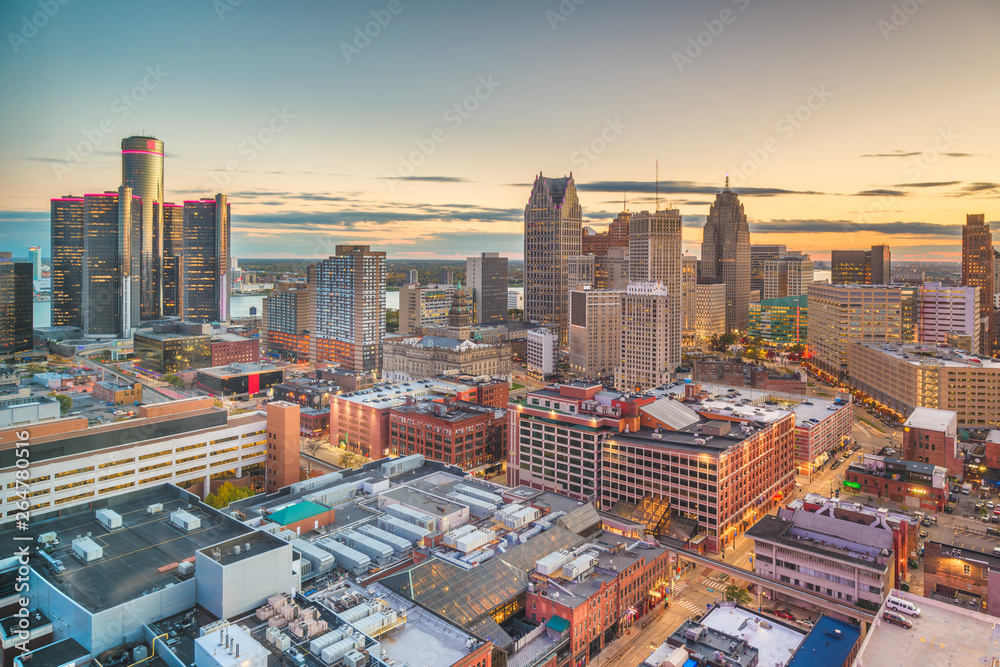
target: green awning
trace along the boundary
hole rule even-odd
[[[558,615],[554,615],[547,621],[546,627],[558,633],[561,633],[565,631],[569,628],[570,622],[566,619]]]

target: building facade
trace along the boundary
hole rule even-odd
[[[33,345],[33,296],[32,267],[30,263],[13,262],[11,253],[4,252],[0,254],[0,353],[9,354],[32,349]]]
[[[681,329],[682,345],[693,345],[697,336],[697,269],[698,261],[696,257],[690,256],[681,256]]]
[[[621,364],[621,310],[623,293],[619,291],[583,290],[570,292],[570,321],[569,366],[571,371],[582,377],[591,378],[605,377],[613,374],[615,367]]]
[[[720,278],[726,287],[726,330],[745,332],[748,325],[750,294],[750,242],[747,218],[737,194],[728,188],[728,177],[726,187],[716,195],[716,200],[711,206],[703,232],[700,277]]]
[[[629,233],[629,281],[637,283],[659,283],[665,288],[669,315],[666,321],[665,342],[667,349],[665,363],[675,365],[680,362],[681,332],[683,326],[681,244],[682,217],[678,209],[666,209],[651,213],[644,211],[631,214]]]
[[[696,288],[696,332],[698,337],[708,337],[725,334],[726,330],[725,314],[726,310],[725,285],[715,279],[705,279],[699,278]]]
[[[619,390],[643,390],[669,382],[681,360],[680,349],[680,318],[677,310],[680,300],[679,293],[671,294],[667,287],[657,282],[630,282],[625,293],[621,297],[621,363],[615,369],[615,387]],[[679,253],[675,260],[679,262]]]
[[[51,265],[50,269],[52,297],[51,306],[51,326],[60,326],[83,327],[82,296],[84,245],[84,198],[69,195],[50,200]]]
[[[162,266],[161,259],[164,255],[163,221],[159,214],[161,210],[156,204],[162,205],[164,201],[164,149],[162,141],[146,136],[130,136],[121,141],[122,167],[122,186],[129,188],[142,202],[140,225],[140,247],[137,251],[138,256],[140,284],[139,289],[140,319],[156,319],[162,315]]]
[[[139,254],[142,206],[142,200],[127,187],[120,187],[118,191],[101,194],[87,194],[84,198],[84,243],[81,303],[84,335],[130,338],[133,330],[140,323],[140,261]]]
[[[918,342],[942,346],[946,345],[949,334],[957,333],[971,336],[973,349],[978,351],[980,347],[981,325],[980,309],[982,305],[979,295],[979,287],[946,286],[937,282],[928,282],[920,286],[918,294]]]
[[[858,284],[887,285],[892,283],[891,266],[891,251],[888,245],[874,245],[868,250],[831,250],[831,284]]]
[[[430,336],[409,338],[396,337],[384,340],[383,377],[390,382],[404,382],[437,376],[454,370],[467,375],[496,377],[509,380],[511,376],[511,359],[510,342],[487,343]]]
[[[845,491],[858,495],[865,495],[897,503],[911,509],[917,509],[935,513],[944,511],[949,493],[948,472],[947,468],[926,463],[879,456],[864,455],[861,461],[850,463],[844,477]]]
[[[260,339],[264,354],[299,361],[309,360],[309,336],[310,292],[306,283],[280,281],[273,292],[262,299],[262,318],[263,326]]]
[[[502,464],[506,458],[507,420],[506,411],[472,403],[449,401],[444,403],[432,401],[421,401],[391,409],[389,413],[389,454],[394,456],[423,455],[426,459],[456,465],[466,471]]]
[[[628,246],[615,246],[608,249],[608,255],[595,256],[594,273],[594,288],[600,290],[624,290],[629,282],[630,252]]]
[[[805,295],[809,287],[813,282],[813,263],[809,257],[801,254],[787,254],[776,260],[767,260],[764,264],[764,287],[760,299],[764,300]]]
[[[162,376],[186,370],[211,367],[212,355],[211,335],[198,333],[193,334],[170,332],[163,333],[147,332],[136,332],[133,338],[135,365],[145,370]]]
[[[770,260],[776,260],[788,253],[784,244],[752,244],[750,250],[750,265],[751,277],[750,290],[758,290],[762,295],[764,292],[764,275],[765,263]]]
[[[466,276],[467,288],[472,291],[473,324],[499,324],[505,322],[507,318],[508,261],[506,257],[502,257],[496,252],[482,252],[479,257],[469,257],[466,261]]]
[[[183,271],[182,266],[184,242],[183,243],[184,206],[165,201],[160,208],[159,214],[162,218],[163,240],[163,248],[160,263],[161,270],[162,316],[180,316],[183,312]]]
[[[980,317],[980,352],[991,353],[993,342],[993,316],[995,287],[993,283],[994,271],[994,256],[991,231],[984,214],[968,214],[966,224],[962,229],[962,286],[979,287]]]
[[[413,283],[401,286],[399,293],[399,335],[416,335],[421,328],[446,326],[448,322],[448,317],[456,289],[454,285],[429,285],[423,286]]]
[[[184,320],[195,322],[226,322],[230,316],[230,206],[224,194],[218,194],[214,197],[184,202],[183,217],[182,286],[181,314]]]
[[[547,328],[541,328],[528,331],[526,335],[526,362],[528,374],[533,377],[544,380],[556,373],[559,354],[559,336]]]
[[[758,337],[771,342],[785,344],[805,343],[807,339],[808,325],[808,296],[803,294],[784,298],[768,299],[750,304],[750,322],[748,332],[751,336]]]

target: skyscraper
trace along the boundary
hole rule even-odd
[[[763,299],[764,291],[764,271],[765,263],[770,260],[776,260],[788,253],[784,244],[751,244],[750,267],[750,290],[759,290]]]
[[[164,203],[163,142],[149,136],[131,136],[122,140],[122,186],[131,188],[133,193],[141,198],[143,204],[141,226],[141,248],[139,256],[140,270],[140,310],[142,319],[154,319],[160,317],[162,310],[161,259],[163,255],[163,220],[158,215],[162,210],[154,206],[154,202]]]
[[[980,309],[980,350],[985,353],[991,353],[993,341],[994,277],[992,237],[990,227],[985,222],[985,214],[968,214],[966,224],[962,230],[962,285],[979,287]]]
[[[140,320],[139,270],[140,266],[139,251],[143,202],[130,188],[122,186],[115,192],[84,195],[84,240],[81,308],[84,334],[90,336],[111,336],[128,339]]]
[[[697,273],[698,259],[693,256],[681,256],[682,271],[681,292],[681,320],[682,342],[688,345],[695,344],[697,333]]]
[[[892,284],[891,263],[891,253],[889,245],[873,245],[870,250],[871,278],[871,284]]]
[[[33,326],[32,322],[33,302],[32,263],[13,263],[11,252],[1,252],[0,257],[0,353],[9,354],[32,349],[33,343]]]
[[[350,371],[381,371],[386,315],[385,304],[386,252],[372,252],[369,245],[338,245],[334,256],[309,267],[308,280],[310,295],[310,360],[314,362],[328,361],[340,364],[343,369]]]
[[[729,189],[728,176],[725,188],[717,194],[715,202],[710,208],[703,234],[701,268],[700,276],[721,278],[726,287],[726,331],[747,331],[750,294],[750,246],[748,221],[737,194]]]
[[[418,284],[419,280],[418,271],[415,269],[408,270],[407,284]]]
[[[184,320],[195,322],[226,322],[230,316],[229,268],[230,264],[230,206],[225,195],[219,193],[213,198],[185,201],[183,211],[183,244],[181,264],[182,314]]]
[[[560,344],[565,346],[568,341],[568,257],[581,254],[582,212],[572,174],[562,178],[547,178],[539,174],[535,180],[525,209],[524,254],[525,297],[524,320],[540,322],[558,329]]]
[[[84,229],[84,198],[68,196],[52,199],[50,203],[51,263],[51,326],[67,326],[83,328],[83,319],[81,305],[83,277]]]
[[[766,260],[764,264],[764,289],[761,295],[762,299],[771,299],[797,296],[807,294],[808,286],[813,283],[813,263],[807,255],[787,253],[779,259],[773,260]]]
[[[676,352],[670,337],[675,329],[679,335],[679,313],[671,308],[680,301],[663,284],[654,282],[630,282],[621,299],[621,363],[615,368],[614,387],[620,391],[644,390],[669,382],[680,360],[679,348]]]
[[[890,247],[886,245],[874,245],[868,250],[831,250],[831,284],[891,284],[892,280],[891,271],[891,254]]]
[[[466,261],[466,274],[467,288],[471,290],[472,295],[475,324],[499,324],[507,320],[508,259],[495,252],[482,252],[479,257],[468,257]]]
[[[664,340],[666,344],[663,361],[671,372],[681,361],[682,297],[681,238],[682,218],[678,209],[667,209],[650,213],[646,211],[631,214],[629,233],[629,280],[641,283],[657,283],[666,289],[669,313]]]
[[[183,311],[182,266],[184,207],[176,204],[167,202],[163,204],[159,214],[163,223],[163,251],[161,262],[162,316],[180,316]]]
[[[282,281],[277,283],[275,291],[262,299],[262,314],[261,349],[267,354],[300,361],[309,359],[309,287],[304,283]]]
[[[30,246],[28,250],[29,263],[32,265],[32,280],[41,280],[41,250],[39,246]]]
[[[570,291],[571,312],[570,319],[569,364],[571,371],[584,377],[595,378],[613,375],[616,366],[621,365],[621,304],[623,292],[619,291],[582,289]]]

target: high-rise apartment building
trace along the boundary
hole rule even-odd
[[[848,374],[848,346],[852,343],[867,343],[872,342],[896,344],[909,343],[916,340],[918,302],[917,287],[903,285],[890,286],[853,284],[836,285],[813,284],[808,291],[809,317],[807,339],[813,363],[828,373],[842,379]]]
[[[141,250],[139,250],[141,319],[156,319],[162,314],[161,259],[163,255],[163,221],[157,214],[163,212],[153,203],[164,203],[164,153],[163,142],[152,137],[142,136],[132,136],[123,139],[121,144],[122,160],[122,186],[131,188],[133,194],[142,200],[142,217],[140,225]]]
[[[507,320],[508,261],[506,257],[502,257],[496,252],[482,252],[479,257],[469,257],[466,261],[466,285],[472,291],[473,311],[473,323],[478,324],[501,324]]]
[[[675,365],[680,363],[682,317],[681,214],[676,208],[653,212],[644,211],[631,214],[629,237],[629,253],[630,257],[629,280],[642,283],[659,283],[666,289],[670,316],[667,321],[666,340],[667,349],[664,361]]]
[[[631,216],[626,209],[617,215],[615,220],[609,226],[608,232],[609,238],[609,248],[620,247],[626,247],[629,245],[630,223]]]
[[[679,329],[679,295],[672,294],[661,282],[630,282],[622,297],[621,318],[621,363],[615,369],[615,388],[619,390],[643,390],[669,382],[681,360]]]
[[[309,267],[308,280],[310,295],[310,360],[339,363],[344,370],[355,371],[381,371],[386,316],[385,301],[386,267],[386,252],[372,251],[368,245],[338,245],[334,256]]]
[[[41,280],[41,250],[39,246],[29,246],[28,253],[29,262],[32,267],[32,274],[33,280]]]
[[[761,294],[764,295],[764,270],[765,262],[779,259],[787,254],[786,246],[782,244],[752,244],[750,251],[750,290],[760,290]]]
[[[528,331],[525,337],[526,341],[526,364],[528,375],[541,380],[545,380],[555,373],[557,368],[559,342],[558,335],[547,328],[539,328]]]
[[[13,262],[11,252],[0,252],[0,353],[9,354],[32,349],[33,345],[33,300],[32,263]]]
[[[408,271],[408,275],[407,284],[418,284],[419,282],[418,272],[415,268]]]
[[[229,277],[230,255],[230,208],[225,195],[218,194],[214,197],[184,202],[183,217],[183,240],[181,280],[183,320],[197,322],[229,321],[230,313],[230,290]]]
[[[612,375],[616,366],[621,365],[621,309],[622,291],[588,290],[570,291],[570,322],[569,363],[571,371],[583,377],[596,378]]]
[[[696,334],[700,337],[708,337],[725,334],[726,330],[725,314],[726,310],[726,288],[724,284],[713,278],[699,278],[696,287]]]
[[[807,255],[788,253],[777,259],[764,261],[764,288],[761,295],[762,299],[771,299],[797,296],[805,294],[808,288],[813,282],[813,263]]]
[[[51,265],[50,271],[52,296],[51,307],[51,325],[83,328],[83,316],[81,304],[83,279],[84,235],[84,198],[68,195],[64,197],[52,199],[50,203]]]
[[[439,285],[422,285],[411,283],[401,287],[399,293],[399,327],[398,331],[400,335],[410,335],[419,334],[418,329],[425,327],[443,327],[448,325],[448,318],[456,288],[453,284]]]
[[[979,295],[980,287],[945,286],[937,282],[928,282],[918,288],[918,325],[917,340],[922,343],[944,346],[950,333],[959,333],[971,336],[973,349],[980,350],[980,311],[981,301]]]
[[[262,325],[260,346],[265,355],[273,355],[299,361],[309,359],[309,290],[305,282],[277,282],[276,288],[272,293],[264,297],[262,303]]]
[[[689,345],[694,344],[697,334],[697,271],[698,261],[696,257],[690,256],[681,256],[681,326],[682,344]]]
[[[992,236],[989,225],[985,223],[985,214],[968,214],[966,224],[962,229],[962,285],[980,287],[980,350],[986,354],[992,351],[993,338],[994,276]]]
[[[454,275],[452,270],[448,268],[440,268],[438,276],[438,283],[442,285],[452,285],[455,283],[454,279]]]
[[[140,320],[140,262],[139,253],[143,202],[130,188],[122,186],[115,192],[84,195],[84,241],[81,304],[83,331],[87,336],[111,336],[128,339]]]
[[[892,280],[891,269],[891,254],[890,247],[886,245],[874,245],[868,250],[831,250],[831,284],[871,284],[878,285],[891,284]]]
[[[173,203],[164,203],[160,209],[159,215],[162,220],[163,240],[163,253],[160,260],[161,265],[162,316],[180,316],[183,311],[183,273],[182,268],[184,207]]]
[[[562,178],[547,178],[539,174],[535,179],[524,214],[524,253],[525,299],[524,320],[553,326],[558,330],[560,345],[568,343],[568,257],[581,254],[582,212],[572,174]]]
[[[745,332],[748,325],[750,294],[750,247],[748,220],[737,194],[728,188],[728,177],[726,187],[717,194],[715,202],[711,206],[703,232],[701,268],[700,276],[721,278],[726,287],[726,330]]]

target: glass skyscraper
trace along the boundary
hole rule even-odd
[[[184,202],[180,278],[181,303],[180,312],[185,321],[200,322],[227,322],[230,316],[229,270],[230,262],[230,206],[225,195],[218,194],[214,197]],[[176,234],[172,225],[171,234]]]
[[[0,256],[0,353],[7,354],[33,349],[33,330],[32,321],[33,299],[32,263],[13,263],[10,252],[2,252]]]
[[[142,136],[131,136],[122,140],[122,186],[132,189],[133,194],[141,198],[143,204],[140,235],[141,247],[139,254],[140,278],[140,306],[142,319],[157,319],[162,313],[162,288],[161,259],[163,255],[163,222],[160,208],[154,206],[154,202],[162,204],[164,200],[163,155],[163,142],[152,137]]]
[[[52,199],[50,203],[51,235],[51,326],[67,326],[83,328],[83,320],[81,307],[83,272],[84,234],[84,198],[69,196]]]
[[[84,242],[81,309],[84,335],[129,338],[140,320],[140,260],[139,253],[143,205],[141,199],[127,187],[120,187],[117,192],[84,195]]]

